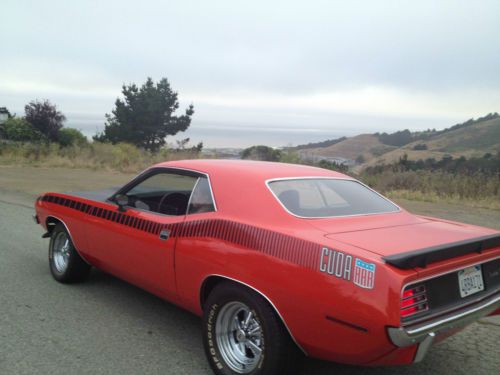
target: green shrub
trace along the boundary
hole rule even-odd
[[[413,148],[413,150],[427,150],[428,148],[429,147],[425,144],[418,143],[420,144],[416,144]]]
[[[60,145],[64,147],[73,146],[71,145],[83,146],[87,144],[88,142],[87,138],[77,129],[71,128],[63,128],[58,131],[57,140]]]
[[[299,154],[295,149],[291,148],[287,148],[282,151],[281,152],[279,161],[284,163],[288,163],[297,164],[301,163],[300,155]]]
[[[24,118],[12,117],[2,124],[2,133],[5,139],[13,141],[19,141],[23,142],[32,141],[39,141],[44,139],[43,135],[37,130],[27,121]]]
[[[281,151],[272,148],[264,145],[255,145],[257,146],[252,146],[243,150],[241,154],[241,158],[244,159],[256,160],[265,161],[280,161]]]

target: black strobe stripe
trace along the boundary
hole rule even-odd
[[[47,202],[64,206],[113,222],[155,235],[159,235],[164,228],[170,231],[170,237],[179,238],[189,238],[193,237],[208,238],[213,238],[260,252],[268,255],[277,258],[312,269],[316,270],[319,259],[321,245],[316,243],[297,238],[293,236],[246,224],[227,220],[217,219],[196,220],[184,222],[165,224],[135,217],[77,201],[56,196],[45,195],[41,200]]]

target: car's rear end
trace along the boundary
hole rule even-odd
[[[434,343],[447,337],[480,318],[492,314],[500,308],[500,232],[491,229],[409,214],[362,185],[352,180],[327,180],[313,177],[306,179],[280,179],[270,183],[273,192],[285,209],[300,220],[302,225],[306,223],[323,233],[323,243],[329,250],[322,254],[319,263],[319,271],[328,274],[328,267],[336,261],[330,254],[343,254],[342,258],[353,257],[349,275],[341,280],[335,278],[337,269],[325,278],[324,289],[341,291],[342,301],[338,300],[335,305],[319,302],[317,308],[331,311],[330,320],[340,325],[363,328],[366,335],[363,343],[357,346],[359,357],[355,356],[356,346],[339,354],[338,341],[331,344],[331,351],[318,352],[322,358],[369,365],[406,364],[421,361]],[[360,332],[344,330],[343,344],[346,348],[350,342],[359,342]],[[327,335],[323,343],[336,334],[325,323],[323,332]],[[347,292],[346,279],[357,287]],[[357,304],[364,307],[360,311],[352,307]],[[358,273],[365,276],[359,280],[354,279]],[[344,334],[352,334],[352,340]]]
[[[415,268],[418,272],[417,278],[405,284],[401,291],[401,324],[396,327],[388,327],[387,332],[392,343],[398,347],[409,347],[418,344],[414,362],[422,360],[434,342],[447,337],[469,324],[484,316],[495,313],[500,308],[500,235],[490,235],[458,242],[385,257],[385,261],[391,266],[402,269]]]
[[[417,222],[405,224],[403,219],[400,225],[386,223],[382,226],[355,231],[341,231],[328,234],[327,238],[372,252],[377,257],[388,272],[393,272],[395,276],[405,272],[405,276],[399,277],[400,293],[397,303],[386,302],[388,306],[399,306],[399,322],[391,318],[386,323],[387,340],[398,349],[389,356],[379,358],[369,364],[375,365],[414,362],[418,362],[423,359],[433,344],[457,332],[467,325],[485,316],[495,313],[500,307],[500,234],[490,229],[426,218],[417,218]],[[377,220],[366,217],[364,221],[373,221],[375,227]],[[410,349],[413,349],[412,355],[408,355]],[[398,351],[405,354],[398,357]]]

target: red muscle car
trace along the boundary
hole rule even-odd
[[[49,254],[50,270],[57,281],[68,283],[85,280],[92,266],[121,278],[203,317],[203,340],[209,363],[216,374],[289,374],[295,371],[302,355],[338,362],[361,365],[383,365],[406,364],[422,360],[434,343],[454,333],[480,317],[498,312],[500,305],[500,232],[486,228],[411,214],[351,177],[327,170],[306,166],[248,161],[191,160],[156,164],[118,190],[64,194],[46,193],[37,198],[35,220],[46,229],[45,237],[50,237]]]

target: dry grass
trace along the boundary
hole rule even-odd
[[[362,134],[357,136],[349,138],[336,144],[322,148],[301,150],[301,154],[306,155],[317,155],[333,157],[341,157],[354,160],[360,155],[363,155],[367,160],[373,157],[372,150],[378,150],[380,153],[382,149],[387,152],[394,147],[382,145],[377,136],[370,134]]]
[[[487,227],[500,230],[500,210],[494,210],[486,208],[481,208],[474,206],[469,206],[462,201],[455,203],[448,203],[441,200],[437,202],[429,202],[425,201],[409,200],[401,198],[393,198],[394,201],[402,207],[413,213],[428,216],[435,217]]]
[[[472,150],[467,151],[469,152],[456,153],[452,153],[428,150],[414,150],[407,148],[399,148],[388,152],[377,158],[370,159],[366,163],[362,165],[362,169],[372,166],[387,164],[397,163],[400,159],[406,155],[409,160],[424,160],[429,158],[433,158],[437,160],[443,159],[443,157],[448,155],[457,158],[463,156],[468,158],[473,157],[480,157],[485,154],[478,151]]]
[[[87,146],[61,147],[57,144],[50,144],[10,143],[0,144],[0,165],[31,166],[65,168],[85,168],[95,170],[105,170],[125,172],[135,172],[162,161],[197,158],[198,154],[190,151],[162,149],[159,153],[154,154],[125,143],[114,145],[95,142]]]
[[[394,190],[392,191],[388,191],[385,195],[391,199],[395,200],[399,200],[401,199],[409,201],[416,201],[434,203],[445,203],[466,206],[466,207],[481,208],[496,210],[500,210],[500,199],[492,197],[491,198],[473,199],[461,198],[457,195],[447,196],[443,196],[433,192],[424,193],[420,191],[402,190]]]
[[[427,202],[439,202],[458,203],[472,207],[479,207],[500,210],[500,176],[478,173],[471,175],[422,170],[418,171],[397,172],[387,171],[374,175],[362,174],[359,178],[375,189],[392,198],[397,198]]]

